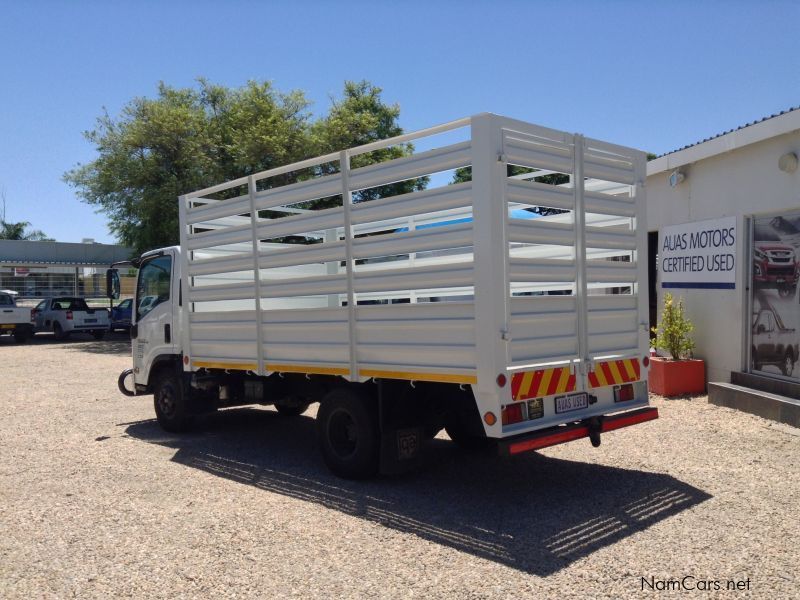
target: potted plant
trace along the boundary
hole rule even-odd
[[[664,307],[658,326],[652,329],[655,336],[653,343],[655,347],[669,353],[666,357],[652,357],[648,381],[650,391],[663,396],[675,396],[689,394],[697,394],[705,392],[705,368],[704,361],[692,357],[694,345],[691,335],[693,325],[686,316],[682,299],[675,300],[671,294],[666,293],[664,297]]]

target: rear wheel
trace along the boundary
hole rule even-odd
[[[182,432],[187,430],[191,423],[191,414],[189,404],[189,392],[176,371],[170,368],[163,368],[154,374],[153,394],[154,398],[154,407],[158,423],[165,430],[171,432]]]
[[[795,363],[794,358],[791,352],[787,352],[784,357],[784,359],[780,367],[781,371],[784,376],[791,376],[794,369]]]
[[[324,461],[331,471],[341,477],[351,479],[364,479],[372,477],[378,473],[380,452],[377,406],[371,397],[346,389],[339,389],[328,393],[322,401],[317,415],[318,437]]]
[[[53,325],[53,330],[54,336],[56,340],[63,340],[67,338],[69,334],[68,332],[65,332],[59,322],[55,321]]]
[[[101,340],[105,337],[105,333],[107,333],[103,330],[96,330],[92,332],[93,337],[97,340]]]
[[[28,327],[19,328],[15,329],[14,334],[13,333],[14,338],[17,343],[25,343],[29,340],[31,336],[31,332]]]

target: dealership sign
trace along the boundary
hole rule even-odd
[[[734,289],[736,280],[736,245],[737,239],[736,216],[683,224],[661,228],[658,253],[662,288]]]

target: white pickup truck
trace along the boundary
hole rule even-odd
[[[13,295],[4,291],[0,291],[0,335],[7,334],[12,335],[17,342],[22,343],[28,341],[32,334],[32,326],[30,320],[31,311],[27,308],[16,306],[16,299]]]
[[[644,211],[645,154],[636,150],[485,113],[443,125],[258,173],[180,197],[180,246],[151,251],[132,262],[139,268],[131,329],[133,364],[117,381],[125,395],[153,394],[157,420],[167,431],[183,431],[197,413],[235,405],[273,404],[282,416],[300,415],[312,402],[321,402],[317,414],[319,444],[327,466],[341,477],[362,478],[412,465],[426,440],[444,427],[457,445],[494,447],[508,456],[586,437],[597,447],[602,434],[657,418],[657,409],[648,405],[647,230]],[[378,151],[413,141],[419,152],[390,160]],[[470,166],[471,180],[450,184],[435,175]],[[425,190],[396,189],[393,184],[432,176]],[[108,271],[110,298],[119,290],[117,271]]]
[[[92,334],[96,340],[102,339],[109,327],[109,319],[108,312],[105,308],[91,309],[83,298],[77,297],[56,297],[44,300],[37,305],[30,314],[30,321],[34,324],[34,332],[52,332],[57,340],[62,340],[66,338],[72,333],[80,332]]]

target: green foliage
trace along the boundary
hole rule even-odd
[[[682,297],[676,302],[671,294],[667,293],[664,296],[664,308],[658,326],[652,329],[655,336],[653,342],[655,347],[668,351],[673,360],[691,357],[695,345],[690,336],[694,325],[686,318]]]
[[[228,88],[200,79],[196,87],[179,89],[160,83],[156,98],[135,98],[127,104],[117,118],[104,113],[84,136],[97,147],[98,157],[89,164],[79,165],[64,175],[65,181],[74,186],[82,200],[96,206],[108,216],[112,233],[124,244],[135,248],[137,252],[178,243],[178,195],[300,160],[400,134],[398,106],[383,103],[380,89],[366,82],[346,82],[343,99],[335,100],[327,115],[314,121],[303,91],[279,92],[268,82],[252,81],[240,88]],[[355,202],[425,187],[428,180],[424,178],[355,194]],[[270,188],[339,169],[334,162],[315,170],[287,174],[259,184]],[[406,155],[413,149],[408,144],[357,157],[352,164],[356,167],[389,157]],[[308,207],[319,208],[337,203],[338,198],[311,202]]]

